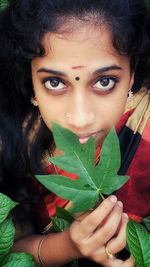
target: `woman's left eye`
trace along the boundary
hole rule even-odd
[[[62,80],[58,78],[52,78],[54,77],[43,80],[44,85],[47,90],[57,91],[58,90],[62,90],[66,88],[66,86],[62,81]]]
[[[118,81],[117,78],[113,77],[102,77],[94,84],[94,88],[102,91],[109,91],[113,89]]]

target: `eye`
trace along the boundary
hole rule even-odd
[[[109,91],[113,89],[118,81],[119,80],[115,77],[102,77],[94,84],[94,88],[102,91]]]
[[[41,82],[44,84],[44,85],[46,89],[55,91],[60,90],[62,90],[66,88],[66,86],[60,78],[50,77],[45,79]]]

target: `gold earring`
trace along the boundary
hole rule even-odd
[[[30,100],[31,104],[35,106],[36,108],[38,106],[37,99],[35,96],[32,96]]]

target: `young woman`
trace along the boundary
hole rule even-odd
[[[148,178],[149,167],[139,176],[138,168],[134,168],[133,155],[136,159],[135,164],[139,167],[137,153],[141,144],[141,136],[147,124],[147,119],[143,120],[141,116],[148,117],[148,102],[148,90],[150,83],[150,15],[143,0],[73,0],[12,0],[7,8],[0,15],[0,125],[1,147],[0,161],[1,171],[1,191],[20,202],[20,206],[16,207],[13,214],[16,225],[16,240],[12,251],[24,251],[33,254],[35,259],[40,266],[61,266],[75,259],[86,258],[96,263],[111,267],[126,266],[134,266],[134,262],[131,256],[124,261],[114,256],[126,246],[126,225],[128,221],[127,212],[133,217],[147,216],[150,212],[150,206],[146,204],[149,197],[150,182]],[[73,175],[69,174],[48,163],[47,159],[50,155],[57,156],[63,153],[55,146],[51,132],[51,120],[74,132],[79,138],[80,143],[83,144],[93,135],[97,147],[96,156],[96,162],[100,151],[99,147],[103,142],[111,127],[115,125],[120,138],[122,153],[122,165],[119,173],[125,174],[127,170],[131,169],[129,182],[114,195],[110,196],[95,209],[76,219],[69,229],[61,233],[50,234],[43,237],[42,231],[49,222],[49,216],[55,216],[55,206],[66,207],[68,202],[49,192],[35,180],[34,175],[48,172],[68,175],[72,180],[77,178]],[[142,102],[145,98],[144,106],[139,98],[140,108],[140,119],[137,115],[138,107],[129,111],[122,118],[129,92],[138,92],[143,85],[146,89],[142,95]],[[143,122],[141,132],[137,133],[139,129],[139,121]],[[105,224],[99,228],[97,227],[108,217]],[[130,127],[137,117],[135,128]],[[129,125],[125,126],[126,120],[130,121]],[[115,234],[120,225],[118,235]],[[148,145],[142,142],[142,147]],[[140,181],[141,175],[145,180]],[[142,200],[138,199],[142,193]],[[146,167],[147,161],[143,158]]]

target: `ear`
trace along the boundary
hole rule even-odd
[[[134,83],[134,78],[135,72],[133,71],[131,75],[129,86],[129,89],[131,89]]]

